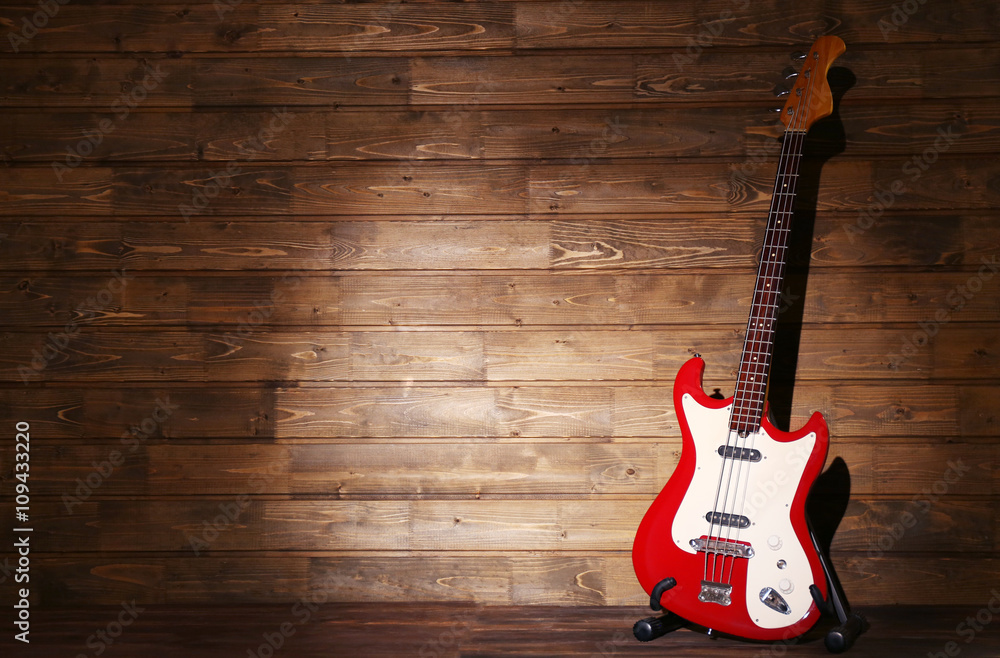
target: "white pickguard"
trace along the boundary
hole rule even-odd
[[[682,405],[695,444],[696,466],[689,488],[678,509],[672,527],[672,536],[678,547],[692,554],[697,552],[688,542],[708,534],[710,528],[705,513],[716,511],[746,516],[752,524],[746,528],[721,528],[716,522],[713,536],[721,536],[751,544],[755,555],[748,559],[746,601],[750,617],[759,627],[770,629],[784,627],[806,615],[813,600],[809,590],[814,578],[806,554],[792,528],[790,507],[807,461],[816,442],[815,432],[791,442],[777,442],[761,430],[737,442],[734,434],[730,444],[761,451],[761,460],[757,462],[723,459],[718,453],[719,446],[726,445],[731,431],[728,427],[732,405],[717,409],[706,408],[696,403],[692,395],[684,394]],[[761,603],[760,592],[769,586],[784,598],[790,609],[789,615],[779,612]],[[727,480],[730,484],[727,505],[723,505]],[[720,471],[725,467],[720,494]],[[718,509],[713,507],[718,496]]]

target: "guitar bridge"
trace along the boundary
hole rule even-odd
[[[731,604],[731,595],[732,586],[730,585],[704,580],[701,583],[701,591],[698,597],[699,601],[720,604],[718,605],[727,606]]]
[[[702,537],[690,540],[690,546],[698,552],[703,552],[726,556],[745,558],[750,558],[754,556],[754,550],[750,545],[730,540],[724,540],[716,538],[709,539],[704,536]]]

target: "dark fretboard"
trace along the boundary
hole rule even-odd
[[[766,397],[769,371],[773,350],[774,327],[782,300],[781,292],[787,257],[788,240],[805,132],[786,130],[783,141],[758,270],[740,364],[730,428],[741,433],[755,432],[760,426]]]

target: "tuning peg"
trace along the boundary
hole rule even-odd
[[[773,90],[773,93],[776,97],[781,98],[786,96],[790,93],[788,88],[782,85],[776,85]]]
[[[788,66],[781,73],[782,77],[786,80],[793,79],[798,76],[798,72],[793,66]]]
[[[773,107],[775,108],[770,108],[769,107],[768,112],[775,114],[780,114],[784,108],[780,107]]]
[[[805,59],[807,55],[805,52],[800,51],[796,51],[791,54],[791,59],[794,61],[800,61]]]

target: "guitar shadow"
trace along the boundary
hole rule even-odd
[[[843,67],[832,67],[827,75],[833,99],[833,111],[831,115],[815,123],[808,134],[804,147],[789,243],[789,259],[785,277],[784,302],[779,312],[776,328],[768,399],[772,417],[777,427],[787,430],[790,426],[794,384],[796,375],[816,219],[820,172],[826,161],[846,149],[846,136],[839,113],[840,99],[856,82],[855,74]],[[845,514],[850,497],[850,473],[845,462],[838,457],[817,480],[807,501],[807,516],[823,550],[828,556],[833,537]],[[803,410],[807,415],[813,410]],[[831,577],[837,582],[835,572]]]

